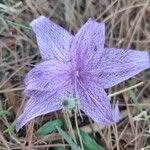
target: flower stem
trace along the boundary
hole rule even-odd
[[[68,111],[64,109],[64,111],[63,111],[66,124],[69,131],[70,135],[76,144],[77,144],[76,138],[74,133],[73,129],[69,115],[69,112]]]
[[[84,150],[83,144],[80,132],[78,124],[77,115],[77,111],[75,111],[75,123],[77,131],[77,133],[78,135],[81,148],[81,150]]]

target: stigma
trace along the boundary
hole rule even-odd
[[[77,70],[76,73],[76,77],[79,77],[79,70]]]

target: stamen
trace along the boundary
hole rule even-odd
[[[79,77],[79,71],[77,69],[76,74],[76,76]]]

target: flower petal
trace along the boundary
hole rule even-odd
[[[64,29],[51,21],[47,18],[43,16],[40,16],[40,17],[32,21],[30,25],[32,26],[32,28],[36,35],[38,47],[39,47],[41,55],[44,60],[53,59],[55,58],[61,60],[63,59],[64,60],[68,59],[69,45],[70,41],[72,37],[72,35]]]
[[[52,92],[56,90],[57,88],[62,87],[71,82],[71,77],[69,73],[70,69],[70,67],[68,63],[66,64],[61,62],[57,60],[49,60],[51,61],[46,61],[39,64],[34,67],[27,75],[24,81],[25,85],[25,89],[24,93],[25,95],[30,97],[32,93],[33,93],[36,91],[40,92],[47,91]]]
[[[150,68],[150,60],[149,53],[147,52],[138,51],[125,49],[107,48],[105,48],[103,55],[103,57],[96,58],[99,59],[99,63],[92,68],[93,70],[89,72],[92,72],[94,77],[94,75],[96,75],[103,88],[109,88],[123,81],[128,79],[146,69]]]
[[[115,121],[113,117],[113,111],[112,111],[110,103],[106,93],[97,83],[91,82],[92,83],[88,82],[91,84],[85,85],[81,85],[81,82],[79,87],[75,90],[77,91],[76,94],[77,98],[81,99],[80,100],[80,109],[86,114],[94,120],[95,122],[103,124],[109,124]]]
[[[49,92],[38,92],[34,93],[30,99],[28,100],[26,104],[23,112],[19,117],[17,120],[16,129],[18,132],[21,127],[22,127],[28,122],[34,118],[39,116],[42,115],[55,111],[62,109],[63,106],[62,105],[61,101],[64,97],[68,95],[68,92],[72,92],[72,86],[73,85],[69,84],[64,87],[59,87],[56,92],[52,94]]]
[[[56,93],[56,96],[52,96],[52,97],[47,93],[46,95],[42,94],[36,94],[27,101],[24,111],[19,117],[17,120],[16,126],[16,130],[19,131],[19,129],[23,127],[27,122],[38,116],[46,114],[50,112],[51,112],[61,109],[62,107],[60,102],[61,102],[60,98]]]
[[[104,45],[105,38],[105,28],[104,23],[98,23],[91,19],[89,19],[83,26],[75,36],[72,40],[71,43],[71,54],[72,60],[76,67],[81,67],[82,64],[84,68],[86,66],[92,59],[95,55],[99,55],[102,53]]]

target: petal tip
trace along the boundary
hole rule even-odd
[[[16,122],[16,131],[19,132],[19,130],[24,126],[22,126],[19,118],[21,117],[19,117]]]
[[[89,23],[93,23],[91,24],[96,23],[97,23],[94,18],[90,17],[87,21]]]
[[[37,23],[41,22],[46,19],[48,19],[44,16],[39,16],[39,17],[33,20],[30,24],[31,27],[35,26]]]
[[[90,17],[87,21],[88,22],[98,23],[104,26],[105,26],[105,23],[102,21],[98,22],[100,21],[97,22],[94,18]]]
[[[87,20],[90,21],[95,21],[94,18],[91,17]]]

